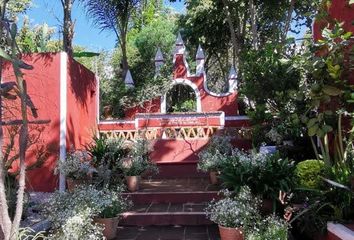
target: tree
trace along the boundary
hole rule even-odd
[[[51,39],[55,31],[54,28],[50,27],[45,23],[41,25],[31,26],[27,17],[24,17],[21,29],[20,29],[16,40],[20,49],[24,53],[30,53],[39,52],[54,51],[59,50],[52,47],[53,43]]]
[[[74,35],[74,24],[71,16],[73,4],[76,0],[61,0],[62,5],[64,13],[63,16],[63,45],[64,51],[70,56],[74,55],[73,54],[73,48],[72,43]]]
[[[4,0],[0,2],[0,17],[1,15],[0,30],[1,38],[6,40],[2,45],[0,49],[0,67],[2,67],[4,59],[10,64],[11,64],[14,71],[15,81],[13,82],[1,84],[0,129],[0,147],[3,148],[3,138],[2,99],[7,98],[11,100],[18,98],[20,99],[21,119],[12,121],[13,125],[20,125],[19,136],[19,162],[18,189],[16,199],[16,207],[13,220],[9,217],[8,201],[7,203],[5,184],[6,171],[3,153],[0,150],[0,225],[3,232],[5,240],[13,240],[17,239],[23,208],[23,204],[25,185],[26,170],[25,159],[26,152],[28,145],[28,126],[29,122],[27,116],[27,106],[31,109],[34,117],[37,116],[36,110],[27,94],[26,82],[23,77],[22,69],[32,69],[32,67],[25,63],[20,59],[20,55],[16,41],[17,29],[17,25],[6,20],[6,12],[8,1]]]
[[[129,25],[132,15],[137,8],[141,2],[141,0],[81,0],[83,4],[86,9],[89,16],[93,18],[94,23],[103,30],[108,30],[114,32],[122,52],[122,61],[121,63],[123,71],[123,75],[124,77],[129,67],[128,63],[127,54],[127,36],[129,29]]]

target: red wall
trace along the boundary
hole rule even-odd
[[[67,99],[67,150],[74,146],[74,149],[83,149],[86,143],[90,143],[97,129],[97,125],[96,118],[97,120],[96,88],[96,81],[94,73],[93,73],[77,62],[69,58],[68,63]]]
[[[24,78],[27,82],[29,95],[38,111],[38,116],[37,120],[50,120],[50,124],[40,125],[41,130],[41,136],[38,142],[29,149],[26,156],[26,163],[29,164],[36,161],[35,149],[42,146],[46,147],[47,158],[42,167],[27,172],[27,187],[29,190],[42,191],[52,191],[58,187],[58,177],[54,175],[54,171],[59,154],[60,114],[60,60],[61,56],[66,56],[59,53],[41,53],[23,57],[25,62],[33,66],[33,70],[24,70]],[[67,79],[67,146],[68,150],[72,145],[76,148],[81,148],[90,141],[96,129],[96,80],[94,74],[84,67],[75,61],[69,58],[68,60]],[[19,101],[14,102],[6,101],[11,110],[4,113],[5,119],[13,119],[20,117],[19,106]],[[5,68],[3,75],[3,82],[11,81],[14,79],[12,70],[9,64]],[[16,171],[18,165],[17,161],[13,166],[12,171]],[[5,136],[5,142],[9,140],[8,136]],[[33,130],[29,133],[39,133]],[[35,119],[30,116],[30,120]]]
[[[28,150],[26,157],[26,163],[29,164],[35,162],[37,158],[35,155],[36,147],[43,145],[47,148],[49,155],[47,159],[44,163],[41,168],[29,171],[27,178],[27,188],[30,190],[34,189],[38,191],[48,191],[54,189],[57,185],[57,178],[52,174],[55,167],[59,151],[59,89],[60,54],[32,54],[34,55],[24,57],[23,60],[34,67],[34,69],[29,71],[24,70],[24,78],[27,83],[29,95],[38,111],[38,120],[50,120],[51,122],[45,126],[41,125],[43,129],[40,140],[37,145]],[[19,106],[20,108],[19,101],[14,102],[6,101],[5,104],[10,104],[15,114],[10,113],[10,111],[4,111],[4,116],[13,119],[20,117]],[[3,82],[14,81],[13,69],[7,64],[3,74]],[[18,163],[17,161],[13,166],[13,170],[17,169]],[[5,142],[8,141],[8,136],[5,136]],[[35,118],[30,117],[30,121]],[[16,148],[18,149],[17,143]]]

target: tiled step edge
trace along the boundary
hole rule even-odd
[[[341,224],[336,224],[332,222],[328,222],[327,224],[328,236],[327,240],[354,240],[354,231]]]
[[[127,212],[122,214],[122,218],[119,223],[119,225],[126,226],[150,226],[155,225],[159,226],[178,225],[210,225],[214,223],[207,219],[204,212],[159,212],[145,213]]]
[[[129,196],[131,200],[132,200],[134,204],[159,203],[183,203],[190,202],[197,203],[209,201],[220,198],[217,191],[200,191],[196,192],[143,192],[127,193],[123,193],[123,196]]]

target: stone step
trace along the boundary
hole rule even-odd
[[[198,225],[208,225],[213,223],[207,219],[204,212],[207,203],[182,203],[178,204],[174,203],[150,203],[152,204],[135,205],[132,210],[121,215],[122,218],[119,224],[122,226],[151,226],[156,225],[160,226],[179,225],[189,226]]]
[[[159,169],[159,173],[151,177],[154,178],[172,179],[175,178],[205,178],[209,175],[200,171],[198,171],[197,166],[198,162],[196,161],[185,161],[183,162],[157,162],[157,165]]]
[[[123,194],[126,196],[129,196],[135,204],[165,203],[185,203],[192,202],[197,203],[210,201],[213,199],[218,197],[217,193],[221,186],[211,185],[208,178],[183,178],[181,179],[142,179],[139,191],[131,193],[127,192]]]

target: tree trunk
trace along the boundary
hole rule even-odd
[[[296,0],[290,0],[290,5],[288,10],[287,19],[285,23],[285,25],[281,41],[283,42],[281,43],[285,43],[288,31],[289,31],[292,17],[292,14],[294,10],[294,7]]]
[[[123,32],[121,34],[121,41],[122,57],[122,61],[123,77],[123,81],[129,68],[129,66],[127,58],[127,53],[126,38],[126,34],[127,33]]]
[[[253,48],[257,50],[258,46],[258,37],[257,28],[256,11],[256,7],[254,1],[255,0],[250,0],[249,3],[250,12],[251,16],[251,21],[252,39],[252,44]]]
[[[73,54],[73,48],[72,44],[74,32],[74,25],[72,21],[71,15],[72,11],[73,0],[62,0],[63,9],[64,9],[63,29],[63,47],[65,52],[70,56],[74,55]]]
[[[5,165],[2,151],[0,151],[0,226],[0,232],[2,229],[4,239],[9,240],[11,235],[11,231],[12,223],[8,211],[8,207],[6,195],[5,180],[6,174],[5,169]],[[6,7],[8,0],[2,0],[0,3],[0,13],[1,17],[0,28],[0,38],[4,37],[4,25],[3,27],[5,17]],[[0,95],[0,150],[3,148],[3,136],[2,115],[2,98]],[[2,70],[3,62],[2,58],[0,58],[0,84],[2,81]]]

